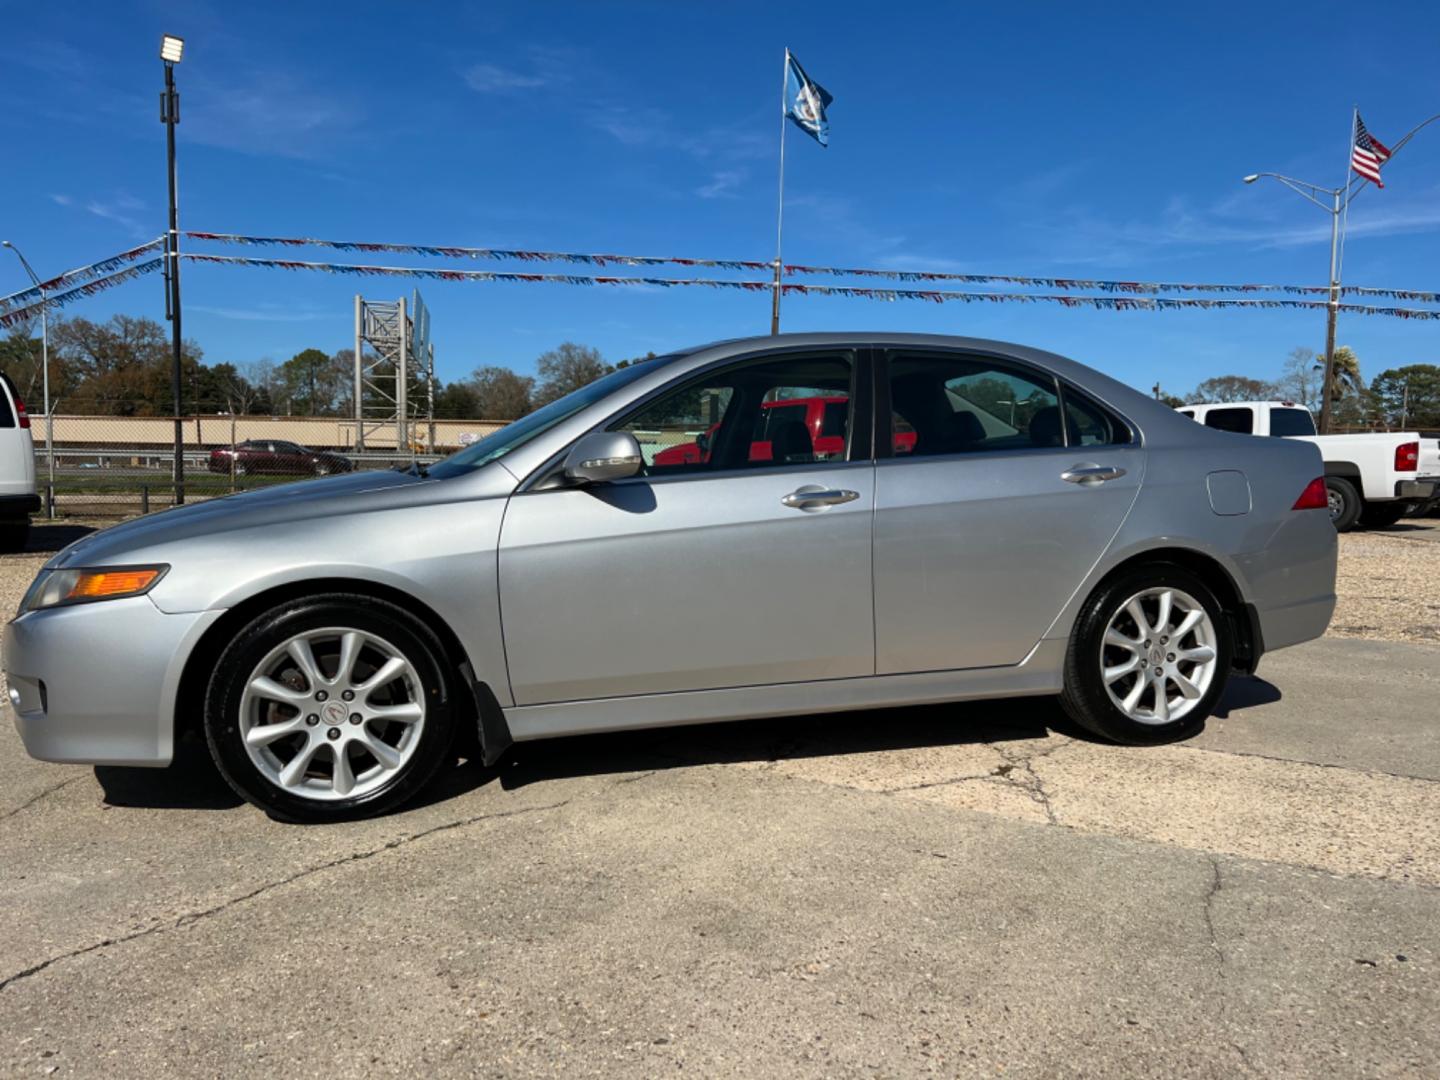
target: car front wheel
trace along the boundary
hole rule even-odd
[[[224,777],[241,796],[278,819],[300,822],[324,822],[377,815],[395,809],[416,795],[450,756],[456,728],[453,681],[442,647],[431,629],[400,607],[367,597],[333,594],[286,603],[257,617],[240,631],[219,658],[206,695],[204,722],[210,751]]]
[[[1230,626],[1212,590],[1196,575],[1176,566],[1156,565],[1124,572],[1098,590],[1084,606],[1068,646],[1061,703],[1067,713],[1087,730],[1115,742],[1134,745],[1152,745],[1184,739],[1199,732],[1225,687],[1233,651]]]

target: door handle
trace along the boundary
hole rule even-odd
[[[1095,486],[1126,475],[1126,470],[1120,467],[1096,465],[1077,465],[1061,474],[1061,479],[1067,482],[1088,486]]]
[[[829,489],[814,485],[806,485],[782,497],[781,501],[786,507],[808,511],[819,511],[831,506],[850,502],[860,498],[857,491],[845,489]]]

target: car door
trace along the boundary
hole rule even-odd
[[[548,478],[512,497],[501,530],[499,568],[503,629],[512,692],[518,705],[608,697],[869,676],[875,665],[870,555],[875,471],[870,451],[869,377],[859,378],[864,356],[853,349],[765,354],[682,380],[605,426],[637,434],[646,464],[638,477],[584,488],[565,487]],[[843,452],[817,452],[803,422],[767,425],[773,455],[764,461],[750,461],[750,447],[770,402],[823,392],[852,402]],[[698,428],[712,431],[705,461],[657,456]]]
[[[879,674],[1011,665],[1024,660],[1108,546],[1134,501],[1143,475],[1143,452],[1127,423],[1043,371],[1002,358],[955,351],[889,350],[880,360],[877,400],[890,396],[876,438],[889,439],[893,456],[876,462],[875,583],[877,670]]]

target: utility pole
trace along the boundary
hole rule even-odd
[[[167,130],[168,196],[169,223],[166,250],[167,314],[172,326],[172,366],[171,381],[174,406],[174,452],[173,465],[175,506],[184,504],[184,437],[181,402],[182,384],[182,349],[177,194],[176,139],[175,128],[179,121],[179,96],[175,87],[174,68],[183,54],[183,39],[166,34],[162,39],[161,54],[165,71],[165,89],[161,97],[161,119]]]

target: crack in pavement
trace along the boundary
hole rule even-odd
[[[1176,749],[1217,755],[1252,758],[1284,764],[1307,766],[1344,771],[1364,775],[1416,781],[1428,783],[1440,783],[1440,779],[1409,774],[1388,772],[1387,771],[1329,762],[1318,762],[1250,751],[1230,750],[1212,747],[1181,744]]]
[[[0,992],[63,961],[85,955],[113,945],[120,945],[142,938],[183,928],[207,919],[273,890],[336,867],[363,861],[437,834],[485,821],[562,808],[573,800],[566,799],[556,803],[477,815],[455,821],[445,822],[417,832],[395,838],[377,847],[353,853],[307,868],[281,879],[263,884],[249,891],[202,910],[183,914],[169,922],[100,941],[65,953],[58,954],[0,980]]]
[[[0,814],[0,821],[6,820],[37,803],[55,792],[69,785],[84,779],[85,775],[77,775],[57,783],[41,791],[17,807]]]
[[[1226,975],[1227,956],[1219,940],[1213,917],[1213,909],[1216,897],[1223,888],[1223,882],[1218,856],[1210,852],[1208,858],[1212,871],[1212,881],[1204,899],[1202,911],[1210,945],[1216,954],[1222,977]]]
[[[1060,825],[1049,791],[1034,767],[1034,761],[1049,757],[1068,746],[1070,742],[1059,742],[1045,750],[1022,753],[1011,753],[1001,746],[991,742],[980,743],[994,752],[1002,758],[1002,764],[984,773],[966,774],[942,780],[882,789],[883,794],[892,795],[972,782],[991,783],[1020,790],[1044,810],[1049,825]]]
[[[1216,955],[1219,976],[1222,983],[1229,980],[1228,957],[1220,940],[1214,920],[1214,907],[1217,897],[1224,887],[1219,857],[1214,853],[1207,853],[1207,859],[1212,871],[1210,883],[1203,900],[1202,914],[1209,945]],[[1264,1074],[1251,1059],[1247,1048],[1232,1038],[1227,1041],[1229,1046],[1237,1055],[1248,1073],[1259,1076]],[[1229,1009],[1229,997],[1222,997],[1221,1006],[1222,1012]]]
[[[1004,776],[1007,781],[1024,792],[1042,808],[1050,825],[1060,824],[1049,793],[1034,766],[1035,761],[1052,755],[1069,744],[1059,743],[1046,750],[1027,753],[1011,754],[998,745],[986,743],[1002,757],[1010,768],[1003,772],[997,769],[997,775]],[[1017,769],[1023,773],[1024,779],[1009,775]]]

